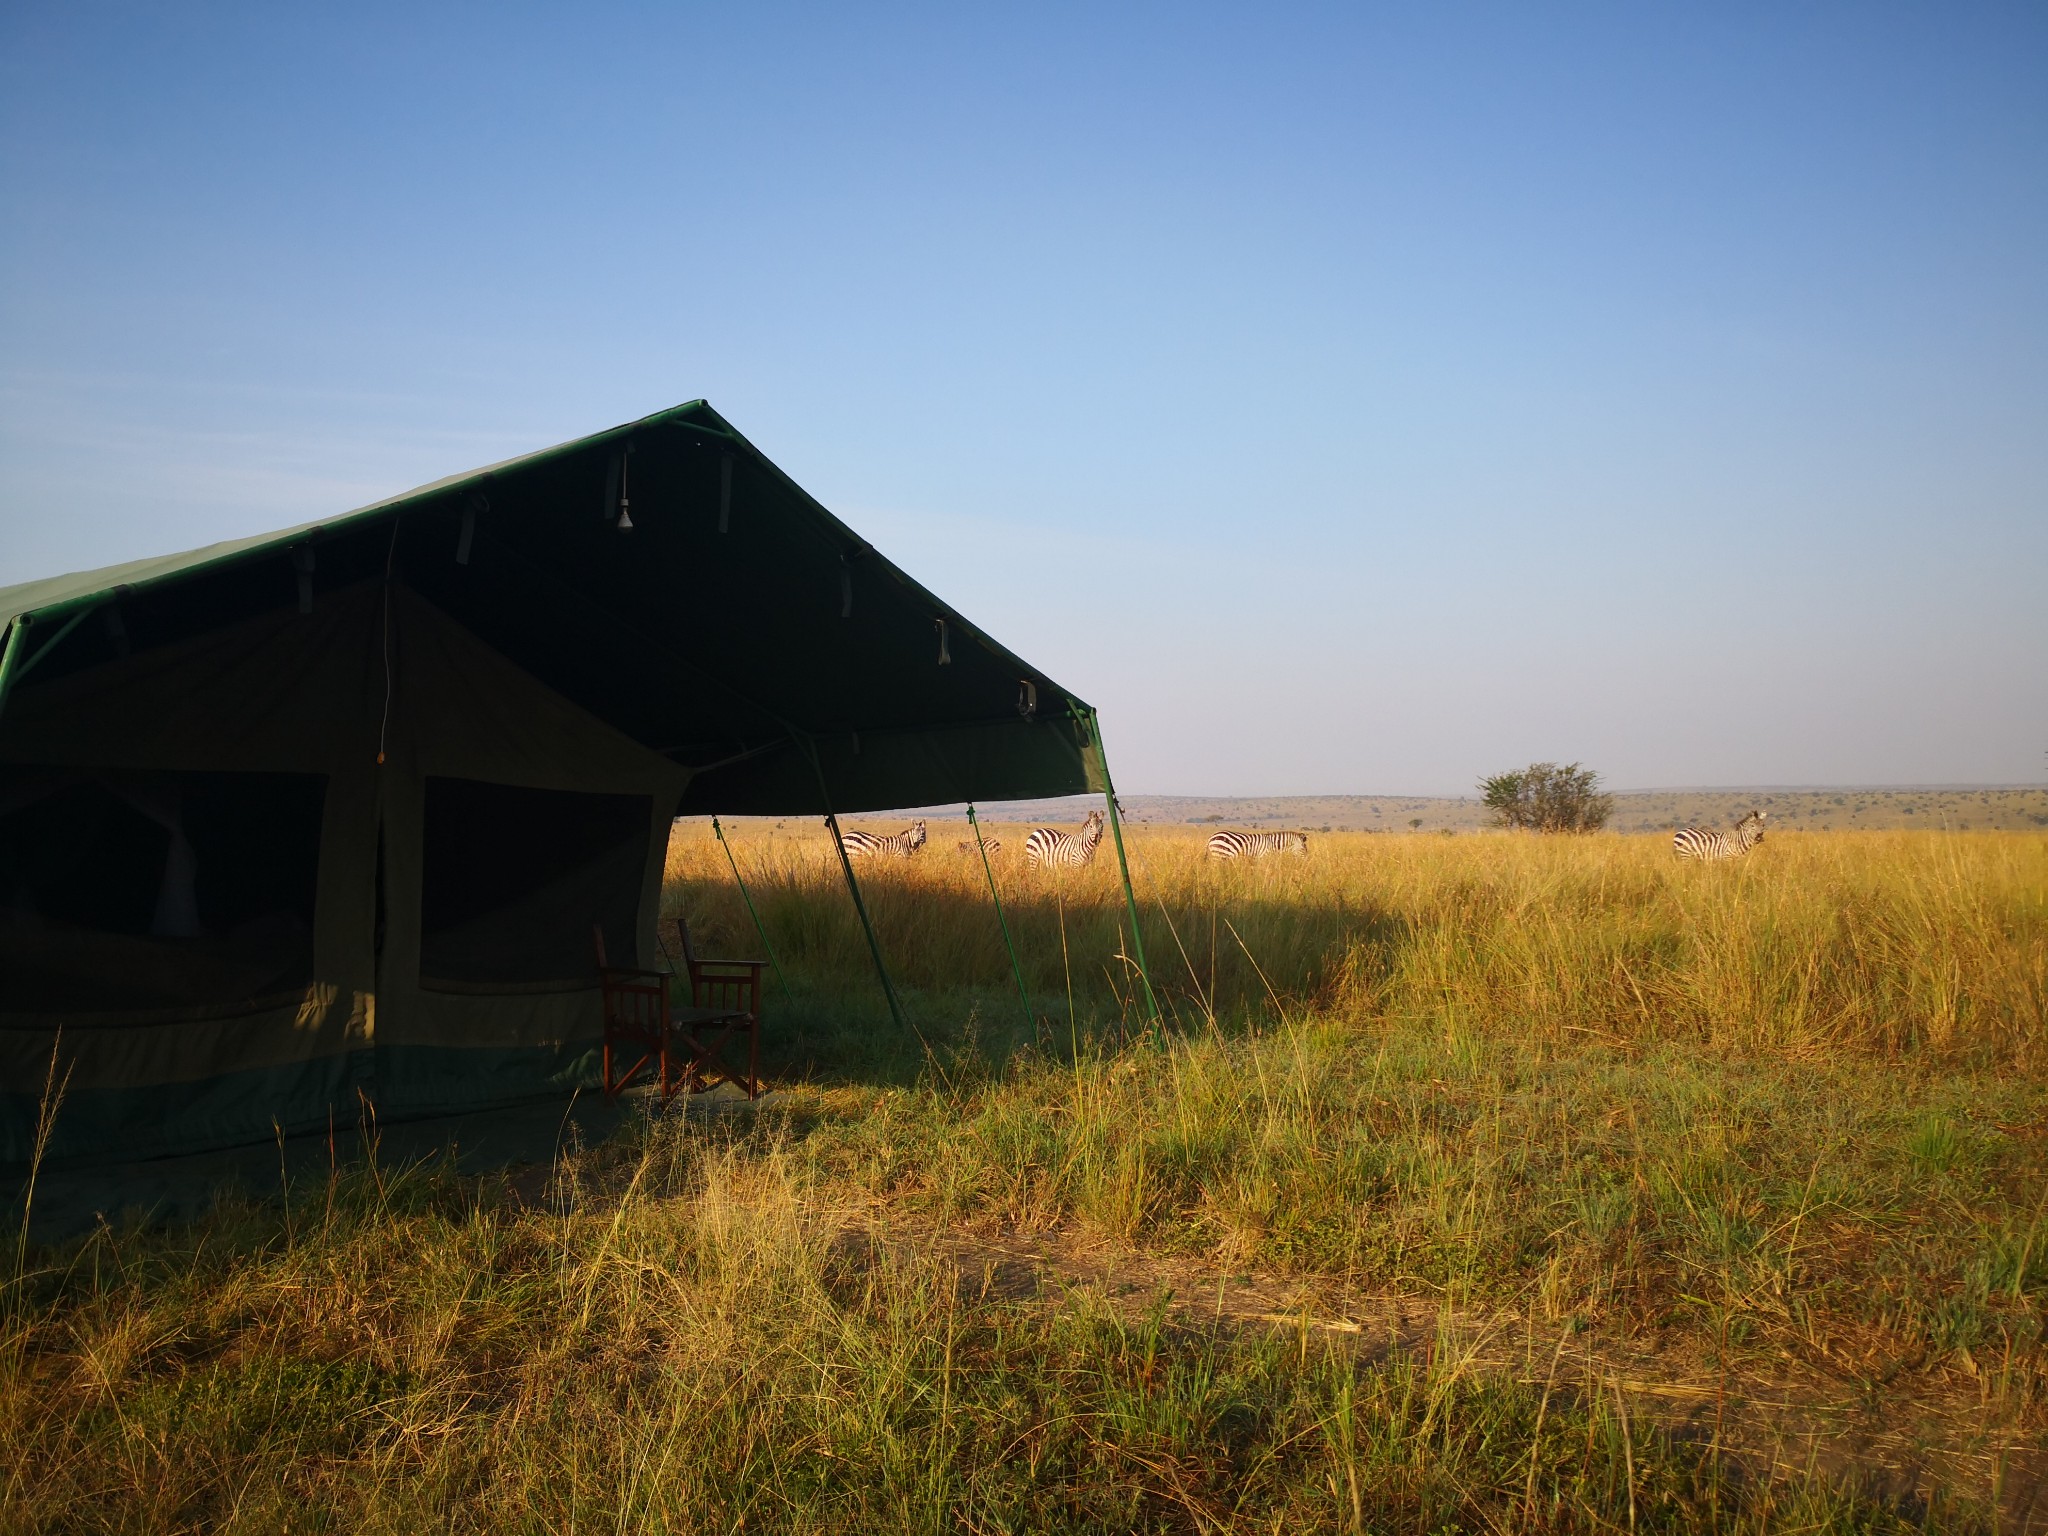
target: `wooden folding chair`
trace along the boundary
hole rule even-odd
[[[604,1027],[602,1065],[603,1086],[606,1097],[615,1097],[644,1069],[650,1068],[665,1101],[671,1093],[669,974],[662,972],[609,966],[602,927],[593,924],[593,938],[602,998]]]
[[[680,1070],[693,1091],[701,1091],[723,1081],[732,1082],[753,1099],[766,1090],[758,1072],[758,1050],[765,961],[700,959],[693,950],[686,918],[676,918],[676,929],[690,997],[690,1006],[671,1009],[675,1045],[687,1058]],[[737,1035],[746,1038],[746,1066],[743,1073],[725,1062],[726,1047],[737,1044]]]

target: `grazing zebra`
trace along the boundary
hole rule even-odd
[[[1081,832],[1069,833],[1052,827],[1037,827],[1029,835],[1024,845],[1028,867],[1050,866],[1056,868],[1085,866],[1091,862],[1104,833],[1106,823],[1102,811],[1090,811]]]
[[[847,857],[881,857],[908,858],[916,854],[927,841],[927,822],[920,820],[902,832],[889,836],[882,836],[860,831],[844,831],[841,835],[841,845]]]
[[[984,840],[984,844],[987,854],[992,857],[999,854],[1003,845],[1000,839],[991,837]],[[963,840],[956,844],[957,851],[964,854],[977,854],[977,844],[972,840]]]
[[[1235,831],[1218,831],[1207,843],[1207,856],[1213,859],[1228,860],[1240,858],[1258,859],[1270,854],[1305,854],[1309,846],[1306,834],[1291,831],[1250,833]]]
[[[1674,853],[1679,857],[1711,861],[1739,857],[1763,840],[1765,813],[1753,810],[1729,833],[1689,826],[1677,832],[1673,840]]]

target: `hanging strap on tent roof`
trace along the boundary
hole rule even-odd
[[[1110,775],[1096,711],[1090,706],[1084,714],[1079,706],[1070,706],[1076,721],[1093,741],[1103,773],[1109,821],[1114,839],[1131,926],[1135,958],[1143,984],[1148,1008],[1155,1030],[1162,1025],[1162,1016],[1150,978],[1122,834],[1118,802]]]
[[[1027,1025],[1032,1023],[1034,1018],[1019,958],[1009,931],[984,840],[978,822],[974,805],[970,802],[967,808],[968,819],[974,832],[1001,932],[1011,962],[1018,991],[1025,1013]]]
[[[793,995],[765,929],[738,868],[732,848],[724,834],[718,818],[714,816],[711,820],[715,836],[726,853],[738,888],[786,999],[793,1001]]]

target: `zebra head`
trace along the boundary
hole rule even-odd
[[[1754,809],[1734,828],[1736,839],[1745,851],[1764,840],[1764,829],[1765,813]]]
[[[913,824],[906,835],[906,847],[913,851],[921,849],[927,841],[927,822],[921,819]]]

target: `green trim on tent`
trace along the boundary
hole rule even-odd
[[[0,620],[27,640],[10,687],[17,694],[136,646],[186,636],[230,619],[305,602],[388,570],[567,698],[693,773],[684,813],[823,814],[807,741],[841,814],[919,804],[1040,797],[1101,790],[1100,765],[1071,717],[1086,705],[930,593],[819,504],[702,400],[547,449],[446,478],[336,517],[195,550],[0,589]],[[38,636],[87,609],[109,609],[117,620],[80,623],[45,652]],[[618,528],[619,495],[629,497],[631,530]]]

